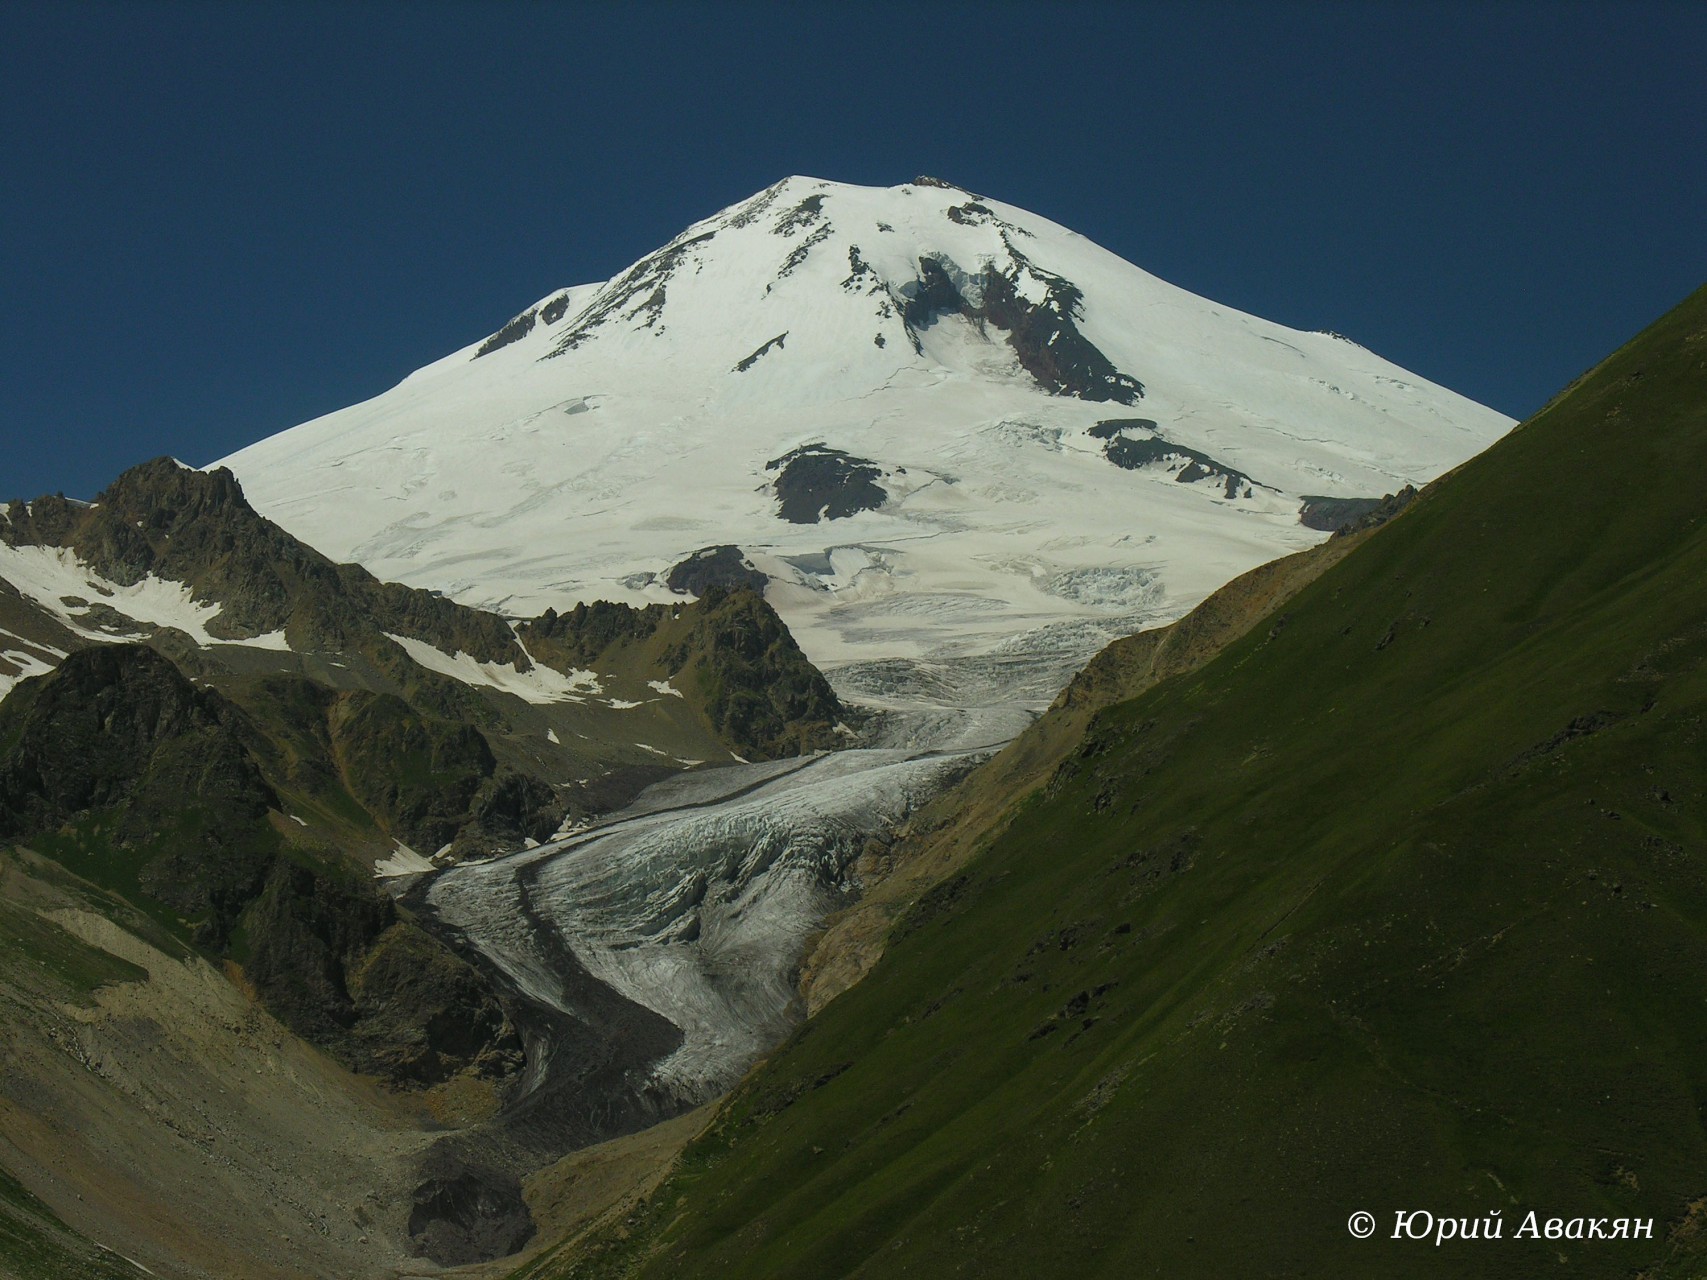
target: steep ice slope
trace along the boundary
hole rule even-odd
[[[773,580],[768,593],[816,664],[828,667],[892,658],[930,658],[949,674],[964,655],[1031,654],[1040,686],[1055,684],[1111,635],[1175,616],[1238,572],[1322,537],[1297,523],[1302,495],[1376,496],[1440,474],[1509,429],[1509,421],[1333,335],[1294,331],[1207,301],[1158,280],[1073,232],[1020,209],[927,181],[878,190],[794,176],[694,226],[611,281],[553,293],[489,338],[422,369],[385,394],[257,443],[227,459],[258,508],[327,553],[466,601],[524,613],[582,598],[665,599],[664,572],[699,548],[732,543]]]

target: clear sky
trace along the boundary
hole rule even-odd
[[[201,465],[269,433],[380,392],[418,366],[482,336],[555,287],[608,277],[694,221],[790,173],[887,186],[926,172],[1051,217],[1187,289],[1286,324],[1339,331],[1428,378],[1520,417],[1707,278],[1707,4],[1073,4],[610,4],[0,3],[0,496],[91,495],[125,466],[165,452]]]

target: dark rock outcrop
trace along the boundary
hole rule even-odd
[[[1299,523],[1305,527],[1325,532],[1332,532],[1348,521],[1358,518],[1381,506],[1381,498],[1338,498],[1316,495],[1304,495],[1299,511]]]
[[[150,575],[187,585],[195,599],[222,606],[207,628],[215,636],[239,640],[282,630],[297,650],[354,650],[384,646],[386,632],[412,636],[450,653],[464,651],[484,661],[528,665],[502,618],[448,601],[432,592],[380,581],[357,565],[338,565],[253,511],[229,470],[199,471],[161,457],[126,471],[91,504],[76,504],[58,497],[11,503],[0,535],[8,544],[68,547],[97,573],[121,585],[132,585]]]
[[[713,586],[701,597],[698,627],[667,657],[666,664],[689,675],[703,698],[707,716],[716,732],[750,758],[774,758],[837,745],[834,728],[844,713],[827,680],[807,660],[775,611],[755,591],[729,591]]]
[[[540,306],[531,308],[516,316],[483,342],[476,350],[474,358],[482,357],[519,341],[533,331],[537,323],[551,325],[561,320],[567,312],[570,294],[566,291],[556,295]]]
[[[537,317],[537,311],[530,308],[512,319],[479,346],[476,351],[475,358],[487,355],[524,338],[534,329]]]
[[[1101,422],[1089,430],[1090,435],[1105,440],[1104,455],[1118,467],[1131,470],[1157,465],[1173,471],[1176,482],[1191,483],[1207,479],[1217,482],[1228,499],[1251,496],[1255,483],[1248,476],[1194,449],[1168,440],[1155,432],[1156,424],[1149,419],[1120,419]],[[1142,431],[1148,434],[1132,436],[1130,431]]]
[[[101,808],[127,798],[151,769],[154,754],[165,744],[185,737],[203,740],[219,758],[195,783],[235,780],[234,787],[189,786],[184,797],[217,800],[243,817],[266,811],[274,796],[256,774],[225,763],[244,754],[233,727],[235,711],[220,694],[195,687],[164,657],[141,645],[104,645],[71,653],[52,676],[28,682],[0,706],[0,834],[55,825],[81,810]]]
[[[1413,486],[1406,485],[1394,494],[1387,495],[1370,508],[1355,514],[1344,520],[1334,528],[1333,537],[1338,538],[1382,525],[1403,511],[1418,495],[1418,490]]]
[[[496,759],[481,732],[467,724],[424,717],[397,696],[350,692],[335,699],[328,716],[332,750],[346,788],[389,831],[428,853],[453,840],[482,782],[496,771]]]
[[[791,523],[803,524],[847,517],[862,511],[879,509],[888,499],[888,493],[877,483],[882,473],[876,464],[819,442],[802,446],[766,463],[766,471],[780,471],[774,483],[780,518]]]
[[[918,333],[944,315],[959,315],[983,328],[990,325],[1007,333],[1008,341],[1022,367],[1050,394],[1074,396],[1088,401],[1133,404],[1143,395],[1142,382],[1122,372],[1078,330],[1076,322],[1081,313],[1082,293],[1072,282],[1034,266],[1003,234],[1011,263],[999,270],[993,262],[969,276],[944,257],[922,257],[918,281],[901,290],[904,300],[902,317],[919,350]],[[1045,298],[1034,303],[1018,287],[1023,274],[1044,285]],[[962,206],[990,215],[984,206]]]
[[[745,372],[755,364],[765,355],[773,349],[783,350],[788,331],[784,331],[764,343],[750,354],[739,361],[732,368],[732,372],[741,373]]]
[[[581,602],[562,614],[548,608],[542,615],[518,626],[517,633],[532,652],[551,659],[554,666],[582,668],[589,667],[613,646],[627,642],[646,640],[653,636],[666,621],[666,607],[658,605],[641,608],[609,601]]]
[[[491,855],[510,850],[529,838],[543,844],[562,824],[567,808],[553,787],[534,777],[500,764],[494,773],[482,781],[468,805],[467,817],[456,838],[459,849],[466,855]]]
[[[300,1035],[331,1050],[351,1067],[401,1084],[433,1085],[464,1071],[496,1081],[514,1074],[524,1065],[521,1041],[505,1012],[477,971],[416,925],[402,918],[391,900],[365,883],[345,880],[281,858],[274,865],[261,892],[245,916],[247,975],[270,1010]]]
[[[772,228],[772,234],[791,238],[797,231],[814,227],[823,217],[824,194],[813,194],[802,199],[781,217]]]
[[[1308,528],[1331,533],[1336,537],[1375,527],[1384,523],[1406,507],[1418,492],[1413,486],[1406,486],[1398,492],[1379,498],[1340,498],[1304,495],[1299,513],[1299,523]]]
[[[743,556],[739,547],[726,544],[701,549],[672,567],[665,578],[665,585],[672,591],[698,596],[714,585],[728,589],[745,588],[762,593],[770,579]]]
[[[655,664],[705,716],[714,733],[734,752],[749,759],[773,758],[839,745],[835,727],[845,713],[829,684],[802,653],[780,618],[756,591],[710,583],[696,603],[638,608],[612,603],[582,604],[561,615],[551,611],[517,628],[517,633],[531,651],[553,666],[591,666],[616,656],[616,651],[644,647]]]
[[[522,1064],[519,1042],[501,1005],[476,971],[401,915],[390,900],[332,850],[287,843],[271,820],[284,804],[266,773],[288,759],[334,742],[341,762],[366,753],[367,763],[347,775],[374,778],[392,807],[433,806],[419,796],[468,755],[491,775],[490,754],[458,737],[475,730],[414,725],[387,700],[370,696],[328,736],[312,723],[331,697],[334,710],[350,700],[319,691],[275,701],[304,710],[282,747],[221,693],[195,686],[166,657],[143,645],[101,645],[70,654],[55,672],[22,683],[0,706],[0,837],[30,841],[80,875],[133,901],[213,956],[239,960],[269,1010],[286,1025],[355,1068],[401,1084],[426,1085],[466,1070],[496,1080],[514,1073]],[[295,773],[295,779],[333,779],[339,766],[326,758]],[[365,736],[358,732],[364,711],[383,727]]]
[[[520,1250],[535,1234],[535,1226],[523,1196],[520,1181],[513,1173],[487,1166],[446,1162],[446,1167],[437,1169],[416,1188],[407,1228],[419,1255],[443,1266],[459,1266],[507,1256]]]
[[[222,695],[194,686],[166,659],[145,646],[111,645],[73,652],[54,673],[23,683],[0,707],[0,838],[62,832],[88,868],[73,868],[146,895],[195,925],[197,939],[218,948],[229,938],[243,906],[259,886],[277,846],[264,822],[278,801],[250,752],[259,737]]]

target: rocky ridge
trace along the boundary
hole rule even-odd
[[[502,618],[332,562],[254,512],[228,471],[199,472],[162,458],[128,472],[90,504],[56,497],[9,504],[0,522],[0,842],[56,862],[92,892],[137,908],[163,943],[218,965],[289,1032],[457,1123],[483,1119],[523,1098],[549,1069],[530,1036],[556,1016],[395,890],[434,867],[524,849],[631,798],[646,783],[700,763],[821,750],[845,741],[840,702],[758,593],[711,583],[667,606],[586,605],[525,620]],[[550,1142],[436,1143],[415,1158],[413,1204],[398,1233],[416,1249],[450,1262],[512,1250],[533,1230],[515,1179],[576,1135],[555,1130]],[[614,996],[611,1008],[674,1032],[658,1014]],[[491,1206],[507,1206],[510,1225],[494,1235]]]

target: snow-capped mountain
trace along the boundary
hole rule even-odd
[[[425,367],[385,394],[266,439],[226,459],[259,509],[328,554],[467,602],[522,614],[580,599],[669,600],[697,551],[770,578],[768,593],[810,657],[856,696],[882,697],[889,677],[866,666],[874,659],[982,660],[1052,650],[1070,669],[1111,636],[1176,616],[1235,573],[1325,536],[1299,522],[1305,497],[1372,498],[1427,480],[1477,452],[1511,426],[1505,417],[1410,374],[1340,336],[1291,330],[1190,295],[1047,219],[928,178],[882,190],[794,176],[693,226],[610,281],[555,291],[487,338]],[[1057,667],[1038,683],[1044,700],[1067,672]]]
[[[272,1083],[285,1028],[356,1069],[449,1100],[452,1131],[406,1132],[387,1110],[384,1142],[354,1167],[336,1144],[354,1129],[333,1109],[290,1159],[295,1185],[321,1188],[328,1168],[360,1167],[375,1214],[337,1225],[302,1207],[347,1191],[282,1192],[270,1136],[264,1162],[186,1138],[176,1098],[139,1108],[123,1066],[162,1080],[153,1021],[78,1022],[80,1072],[64,1070],[62,1003],[0,986],[11,1006],[39,1008],[25,1093],[77,1118],[35,1149],[36,1185],[64,1187],[54,1207],[94,1232],[67,1164],[165,1189],[133,1211],[142,1239],[182,1235],[158,1209],[235,1205],[219,1229],[256,1257],[291,1231],[329,1250],[317,1274],[365,1274],[403,1249],[448,1265],[513,1251],[534,1231],[518,1178],[568,1150],[632,1131],[722,1093],[800,1020],[802,948],[886,872],[896,829],[1008,739],[1106,639],[1179,615],[1222,583],[1474,454],[1511,424],[1332,335],[1295,332],[1192,297],[1047,220],[928,179],[884,191],[793,177],[694,227],[609,282],[554,292],[484,340],[422,369],[386,394],[262,442],[203,472],[163,458],[129,471],[90,504],[50,497],[0,510],[0,837],[34,841],[71,871],[186,927],[209,956],[235,964],[281,1027],[223,1078]],[[1247,594],[1193,630],[1181,650],[1262,611]],[[142,975],[167,972],[134,930],[120,948]],[[235,1103],[228,1135],[272,1134]],[[237,1194],[200,1180],[253,1164]],[[1090,685],[1107,690],[1129,675],[1118,655]],[[185,1005],[168,1003],[149,1016],[177,1028]],[[140,1137],[102,1142],[114,1115]],[[251,1203],[288,1206],[290,1219],[252,1215]],[[190,1038],[183,1059],[224,1061]],[[191,1074],[181,1096],[220,1096]]]

